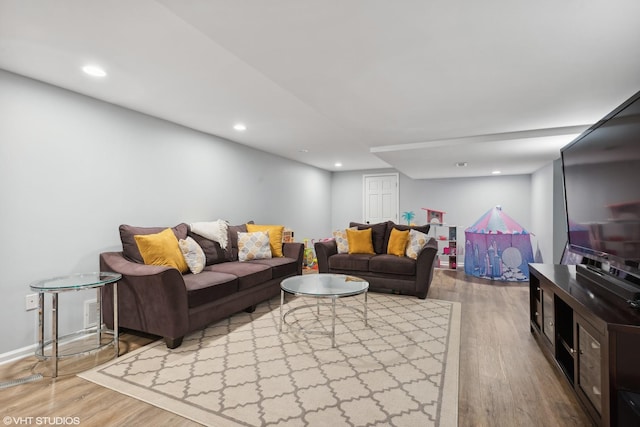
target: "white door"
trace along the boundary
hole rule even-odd
[[[363,203],[364,209],[363,216],[364,222],[373,224],[390,220],[398,223],[399,211],[399,192],[398,190],[399,174],[381,174],[379,175],[364,175],[363,180],[364,186],[363,191],[364,199]]]

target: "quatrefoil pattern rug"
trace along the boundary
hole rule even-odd
[[[326,304],[316,308],[314,299],[287,297],[285,309],[303,305],[311,305],[287,315],[287,323],[279,333],[280,311],[279,297],[258,306],[254,313],[239,313],[187,337],[179,348],[172,350],[166,348],[163,341],[158,341],[80,375],[84,378],[208,426],[457,426],[458,367],[459,363],[460,303],[386,294],[368,293],[368,326],[364,324],[362,313],[347,308],[362,309],[363,295],[341,299],[336,312],[336,348],[331,348],[331,309]]]

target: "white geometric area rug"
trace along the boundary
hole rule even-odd
[[[363,295],[341,299],[336,310],[336,347],[332,349],[330,336],[312,332],[331,331],[331,306],[322,305],[318,316],[315,299],[287,296],[285,309],[301,305],[311,305],[287,316],[287,324],[279,333],[279,297],[258,305],[254,313],[239,313],[186,337],[180,348],[168,350],[162,339],[78,376],[205,425],[217,426],[456,426],[458,417],[458,383],[460,328],[460,303],[379,293],[368,293],[368,326],[364,325],[362,314],[348,307],[363,309]],[[296,326],[304,326],[306,333],[301,332]]]

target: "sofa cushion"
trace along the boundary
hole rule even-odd
[[[123,255],[130,260],[142,264],[144,261],[140,253],[134,237],[136,235],[142,235],[155,234],[161,232],[168,227],[139,227],[123,224],[118,227],[123,248]],[[172,228],[172,230],[178,240],[186,238],[188,227],[186,223],[181,223]]]
[[[188,232],[188,236],[195,240],[202,249],[205,255],[205,265],[211,265],[227,261],[226,255],[220,244],[218,242],[206,238],[189,230]]]
[[[225,250],[227,261],[238,261],[238,247],[237,232],[247,232],[247,224],[253,223],[253,221],[250,221],[245,224],[235,225],[236,226],[228,225],[228,244]]]
[[[245,262],[233,261],[205,267],[205,271],[213,271],[230,274],[237,276],[239,280],[238,285],[238,290],[241,291],[263,283],[272,279],[272,271],[269,265],[250,262]]]
[[[373,224],[364,224],[352,222],[348,225],[351,227],[356,227],[360,230],[367,229],[371,228],[372,232],[372,240],[375,253],[380,254],[386,253],[385,237],[386,237],[388,222],[385,222]]]
[[[380,273],[412,276],[416,274],[416,261],[407,257],[400,257],[393,255],[384,254],[382,255],[378,255],[372,258],[369,263],[369,271],[375,273]]]
[[[179,242],[172,230],[168,228],[158,233],[142,235],[135,235],[134,238],[145,265],[168,266],[178,269],[181,273],[187,272],[189,268],[179,246]]]
[[[249,223],[247,225],[247,232],[258,232],[260,231],[269,233],[270,246],[272,257],[282,257],[283,255],[282,248],[284,236],[284,226],[280,225],[260,225]]]
[[[372,231],[369,227],[369,229],[358,230],[354,230],[348,229],[346,231],[349,249],[349,254],[375,254],[375,253],[372,241]]]
[[[249,261],[251,263],[266,265],[272,268],[272,278],[282,278],[297,274],[298,269],[297,260],[293,258],[283,257],[277,258],[265,259]]]
[[[359,254],[336,254],[329,257],[328,262],[330,271],[331,270],[364,271],[365,272],[369,271],[369,264],[370,260],[379,255]]]
[[[191,308],[207,303],[211,302],[235,293],[238,291],[238,279],[235,275],[224,273],[209,271],[204,271],[199,274],[185,274],[183,277],[187,291],[188,306]]]
[[[389,221],[385,236],[385,248],[388,247],[389,240],[392,229],[395,228],[401,231],[410,230],[415,230],[425,234],[428,234],[431,225],[427,224],[421,226],[396,224],[392,221]]]

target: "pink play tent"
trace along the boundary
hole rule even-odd
[[[499,205],[487,212],[475,223],[465,230],[465,273],[478,277],[504,281],[529,281],[528,263],[533,261],[533,253],[531,244],[530,233],[502,211]]]

